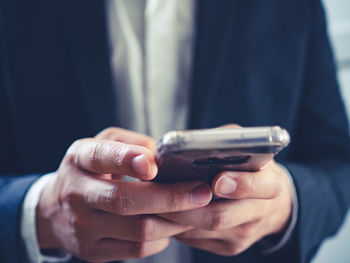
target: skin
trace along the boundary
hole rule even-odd
[[[189,211],[161,214],[162,217],[177,223],[192,226],[193,229],[174,236],[180,241],[194,247],[220,255],[227,256],[233,256],[241,253],[266,236],[273,234],[278,234],[283,233],[290,219],[292,206],[290,184],[286,174],[274,161],[270,161],[261,171],[255,173],[235,172],[221,172],[215,179],[212,184],[213,193],[217,196],[225,198],[211,203],[205,207]],[[231,187],[227,178],[233,179],[236,183],[236,186]],[[227,193],[234,188],[236,189],[231,193]]]
[[[37,232],[39,244],[41,249],[53,248],[65,250],[78,257],[87,261],[100,262],[146,257],[159,252],[168,246],[170,237],[192,228],[188,226],[181,225],[155,215],[155,214],[182,211],[203,207],[211,201],[212,193],[209,186],[201,182],[192,182],[167,185],[156,184],[148,181],[156,176],[157,170],[154,154],[151,149],[154,149],[154,141],[148,137],[127,131],[113,128],[104,131],[95,138],[76,141],[68,150],[57,172],[57,179],[46,187],[40,199],[37,211]],[[122,174],[142,179],[140,182],[128,182],[120,180]]]
[[[155,159],[156,144],[154,140],[144,135],[117,128],[110,128],[103,131],[94,138],[78,140],[69,148],[58,170],[56,180],[46,187],[41,197],[37,210],[37,232],[39,244],[42,249],[55,248],[67,251],[77,257],[88,261],[101,262],[146,257],[160,252],[168,246],[170,237],[174,237],[188,245],[221,255],[229,256],[238,254],[245,250],[265,236],[283,232],[291,215],[292,197],[288,178],[284,171],[273,160],[260,171],[255,173],[235,172],[225,172],[218,174],[211,186],[199,181],[169,184],[160,184],[148,182],[158,174]],[[142,180],[138,182],[122,181],[123,174]],[[210,202],[213,194],[226,198],[218,201]],[[227,178],[234,179],[235,185],[230,182]]]

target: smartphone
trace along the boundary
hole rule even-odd
[[[277,154],[290,143],[290,137],[287,131],[278,126],[268,127],[231,128],[173,131],[167,133],[158,141],[157,158],[159,172],[153,181],[166,183],[195,180],[202,180],[210,183],[219,172],[224,171],[258,171]]]

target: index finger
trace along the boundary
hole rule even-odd
[[[105,140],[110,140],[122,142],[128,144],[140,145],[145,147],[149,149],[154,152],[155,152],[157,147],[156,145],[156,141],[152,138],[146,135],[128,130],[120,128],[115,127],[111,127],[103,130],[95,136],[95,138]]]
[[[83,194],[84,201],[90,208],[97,209],[120,215],[129,215],[152,214],[182,211],[205,206],[211,201],[212,195],[210,187],[205,183],[196,181],[170,184],[161,184],[150,182],[129,182],[113,180],[102,180],[88,176],[84,176],[79,184],[84,191]]]
[[[75,142],[69,149],[67,152],[65,160],[72,163],[82,170],[98,174],[107,174],[126,175],[145,180],[149,180],[156,176],[158,168],[156,163],[155,156],[152,151],[143,146],[127,144],[120,142],[92,139],[84,139]]]

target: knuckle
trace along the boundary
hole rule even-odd
[[[64,163],[67,164],[74,164],[75,160],[76,160],[76,156],[75,151],[74,151],[71,149],[72,145],[67,151],[64,158]]]
[[[98,139],[107,140],[118,141],[120,137],[120,133],[122,129],[115,127],[108,127],[100,132],[94,137]]]
[[[91,230],[91,221],[89,220],[89,216],[85,213],[78,213],[72,214],[69,218],[69,232],[74,236],[77,241],[78,239],[78,244],[82,243],[86,244],[85,243],[93,237]]]
[[[122,215],[129,215],[129,208],[132,202],[128,193],[119,189],[118,191],[117,188],[114,188],[114,191],[113,196],[110,202],[111,206],[113,207],[117,214]]]
[[[251,223],[250,225],[248,222],[248,224],[244,224],[240,226],[236,227],[236,233],[239,238],[244,239],[251,237],[254,233],[254,228]]]
[[[141,241],[139,242],[135,242],[135,243],[133,251],[133,256],[136,258],[144,258],[148,256],[149,254],[147,247],[147,242],[145,241]]]
[[[123,166],[129,149],[128,148],[127,146],[122,143],[118,142],[116,142],[111,145],[111,152],[113,157],[114,155],[114,162],[116,166],[120,168],[121,167]]]
[[[155,229],[154,221],[149,217],[142,217],[142,216],[138,218],[136,225],[136,239],[141,242],[143,241],[147,241],[152,240],[154,231]]]
[[[218,210],[208,214],[207,225],[207,230],[214,231],[222,230],[226,228],[227,220],[227,212],[223,210]]]
[[[174,189],[170,189],[167,194],[166,199],[166,204],[169,211],[171,211],[175,210],[179,203],[178,200],[179,199],[177,194],[176,193]]]
[[[256,176],[252,175],[248,175],[246,176],[245,177],[246,181],[246,185],[245,183],[244,186],[242,190],[242,195],[247,196],[248,196],[254,193],[254,192],[257,188],[258,183],[257,180]]]
[[[74,141],[67,150],[65,156],[65,158],[66,162],[71,163],[73,163],[75,161],[77,154],[78,150],[83,143],[84,143],[84,139],[81,139]]]
[[[68,203],[71,207],[80,202],[81,200],[81,194],[75,190],[70,188],[71,189],[66,189],[62,196],[61,195],[61,200],[64,202]]]
[[[68,151],[66,152],[70,153],[74,153],[80,146],[84,141],[84,139],[79,139],[75,141],[74,141],[68,149]]]
[[[119,191],[119,187],[116,185],[110,184],[103,189],[102,198],[103,203],[106,204],[107,208],[110,209],[114,209],[116,208],[117,200],[117,195]],[[118,206],[117,207],[118,209]]]
[[[283,187],[283,178],[282,180],[281,176],[276,176],[274,180],[271,197],[272,199],[275,198],[279,197],[281,194],[283,189],[282,185]]]
[[[109,127],[105,129],[100,132],[97,136],[98,137],[104,139],[108,139],[117,132],[117,129],[114,127]]]
[[[101,144],[99,143],[95,143],[91,148],[89,155],[89,162],[92,168],[96,171],[100,171],[101,169],[100,156]]]

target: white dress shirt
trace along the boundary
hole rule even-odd
[[[192,50],[195,32],[195,0],[107,0],[107,11],[111,66],[115,85],[116,105],[118,120],[122,127],[149,135],[158,139],[161,135],[170,130],[186,128],[188,113]],[[33,184],[26,195],[22,211],[21,228],[22,237],[31,263],[58,262],[68,262],[71,256],[66,254],[61,257],[47,257],[41,254],[38,245],[36,236],[35,211],[42,191],[49,180],[54,180],[54,174],[43,177]],[[145,263],[172,262],[186,263],[191,261],[189,247],[172,239],[169,247],[164,251],[151,257],[144,259],[129,260],[128,263]],[[272,251],[278,249],[286,243],[295,225],[297,216],[297,200],[294,199],[293,214],[289,228],[279,244],[270,250]]]
[[[189,83],[190,77],[195,15],[194,0],[107,0],[109,21],[111,61],[116,89],[116,104],[118,115],[118,120],[125,128],[150,135],[158,139],[166,132],[173,129],[184,129],[186,124],[188,112]]]

